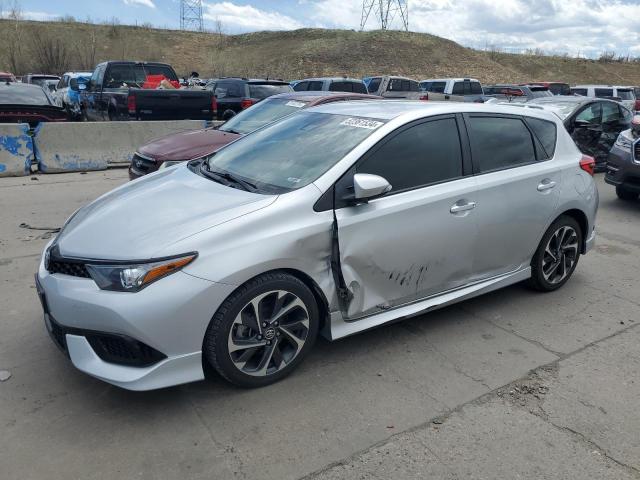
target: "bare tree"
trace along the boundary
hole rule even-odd
[[[82,38],[75,43],[73,49],[78,63],[78,67],[83,70],[90,70],[94,68],[96,64],[97,36],[95,27],[92,27],[88,35],[88,37]]]
[[[32,53],[39,70],[48,73],[62,73],[68,69],[69,65],[69,53],[66,45],[61,38],[40,29],[33,29],[31,32],[32,46]]]

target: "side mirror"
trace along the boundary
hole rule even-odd
[[[354,197],[356,201],[367,201],[381,196],[389,192],[392,188],[391,184],[384,178],[380,176],[372,174],[359,173],[354,175],[353,179],[354,183]]]
[[[71,78],[69,84],[69,88],[74,91],[79,91],[79,86],[78,82],[76,78]]]
[[[57,90],[56,85],[52,84],[49,84],[48,87],[51,92],[55,92]]]

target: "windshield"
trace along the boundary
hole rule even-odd
[[[218,129],[218,130],[234,133],[243,134],[247,134],[265,125],[299,110],[307,106],[308,102],[304,101],[287,99],[266,99],[233,117]]]
[[[0,104],[38,105],[50,105],[49,97],[46,94],[42,88],[22,86],[15,84],[10,84],[12,85],[0,88]]]
[[[226,146],[207,160],[204,166],[215,172],[227,172],[253,184],[260,190],[267,193],[283,193],[304,187],[318,178],[384,123],[378,120],[302,111],[279,121]]]
[[[264,99],[271,96],[278,94],[285,93],[293,91],[292,87],[288,84],[252,84],[248,84],[249,88],[249,94],[250,98],[260,99]]]

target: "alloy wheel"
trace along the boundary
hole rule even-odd
[[[549,239],[543,254],[542,263],[542,273],[545,280],[551,284],[555,285],[563,281],[572,271],[576,263],[579,253],[579,239],[576,230],[570,226],[565,225],[557,229]]]
[[[278,372],[295,359],[301,351],[309,334],[309,313],[303,301],[293,293],[283,290],[274,290],[257,295],[242,308],[232,323],[228,338],[228,351],[233,364],[239,371],[252,376],[267,376]]]

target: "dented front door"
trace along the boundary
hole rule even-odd
[[[343,315],[350,320],[462,286],[472,274],[474,244],[477,230],[474,212],[475,180],[472,176],[387,196],[363,204],[335,209],[336,213],[341,272],[350,297],[343,304]]]

